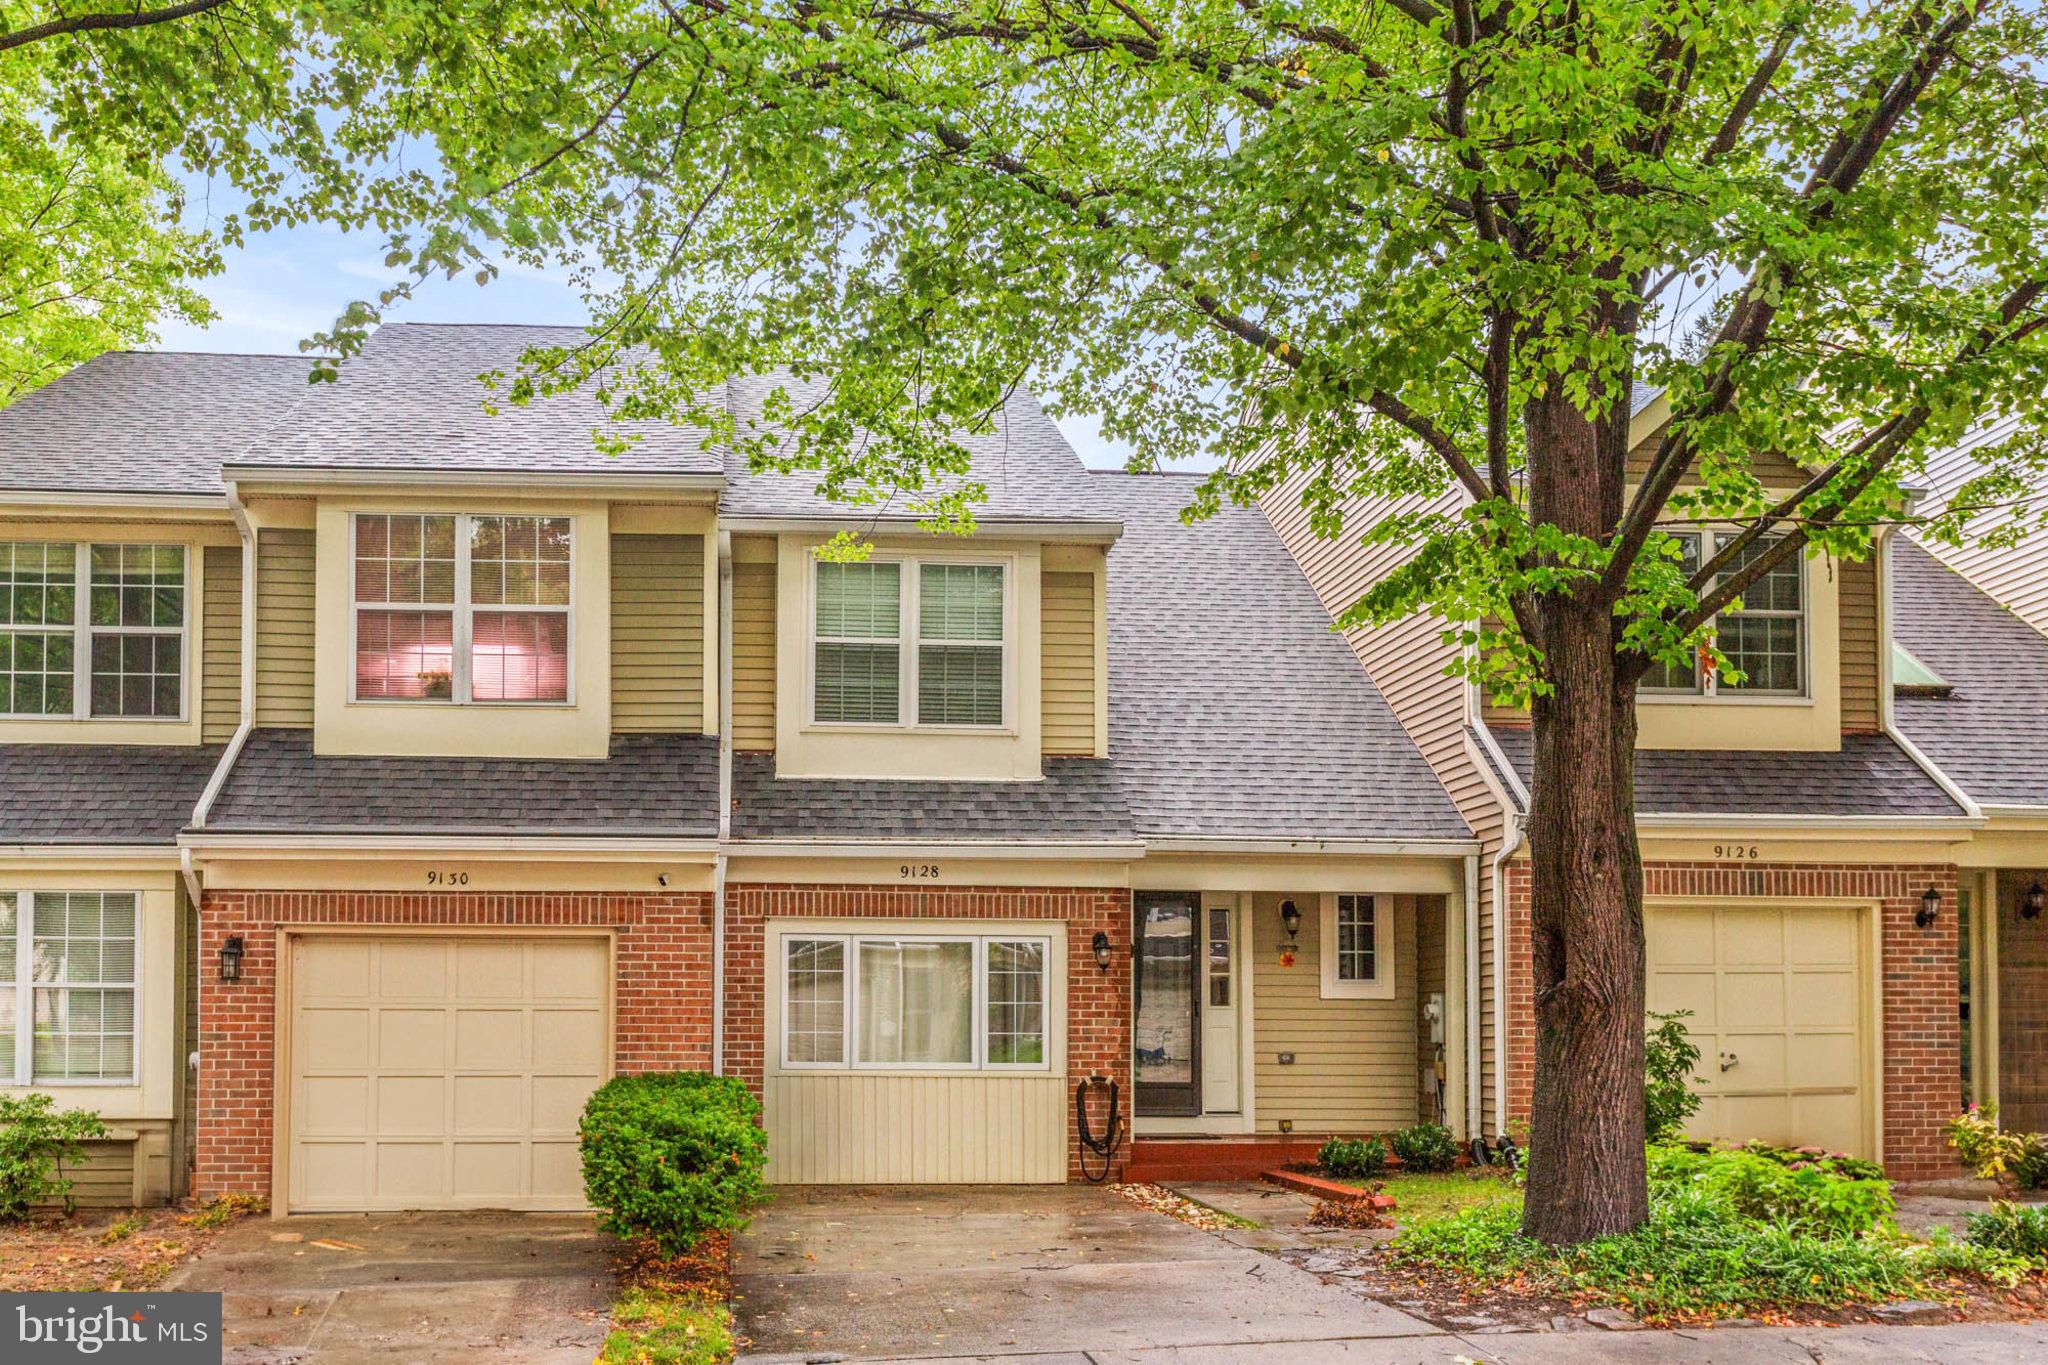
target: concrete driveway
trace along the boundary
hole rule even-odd
[[[588,1365],[604,1340],[613,1280],[605,1244],[589,1216],[470,1212],[250,1219],[238,1224],[179,1272],[166,1288],[224,1292],[226,1360],[239,1365],[428,1365],[485,1360],[523,1365]]]
[[[1438,1330],[1395,1309],[1360,1298],[1283,1262],[1135,1206],[1105,1189],[1051,1187],[783,1188],[736,1243],[735,1311],[753,1357],[869,1360],[1069,1353],[1175,1348],[1203,1353],[1243,1345],[1423,1336]]]

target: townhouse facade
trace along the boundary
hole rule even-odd
[[[1088,472],[1028,396],[967,445],[989,497],[972,538],[932,537],[899,507],[830,502],[801,477],[757,474],[704,448],[702,431],[643,424],[619,456],[592,445],[605,414],[586,393],[485,413],[478,377],[574,330],[393,325],[317,387],[299,358],[112,353],[0,412],[0,567],[6,574],[0,765],[0,911],[8,1084],[101,1112],[114,1131],[85,1172],[85,1193],[112,1202],[255,1191],[280,1211],[580,1206],[576,1117],[608,1075],[685,1067],[741,1076],[762,1098],[777,1182],[1049,1181],[1262,1166],[1321,1138],[1439,1118],[1466,1131],[1481,843],[1256,508],[1183,527],[1186,479]],[[772,380],[730,383],[722,398],[742,424],[760,421]],[[872,547],[849,562],[816,551],[847,528]]]
[[[1637,806],[1645,879],[1648,1007],[1688,1013],[1687,1029],[1702,1052],[1696,1137],[1827,1146],[1882,1160],[1895,1178],[1929,1178],[1953,1170],[1940,1129],[1964,1103],[2003,1100],[2007,1122],[2041,1129],[2044,958],[2039,920],[2048,873],[2048,792],[2031,752],[2048,719],[2048,638],[1894,528],[1883,530],[1866,560],[1809,559],[1771,575],[1717,623],[1719,645],[1746,677],[1736,686],[1706,671],[1659,670],[1641,692]],[[1495,1132],[1528,1114],[1535,1049],[1526,828],[1532,755],[1527,713],[1493,704],[1450,672],[1459,659],[1439,620],[1423,616],[1347,633],[1353,649],[1483,845],[1470,991],[1476,1084],[1468,1098],[1473,1131]],[[1398,563],[1398,551],[1361,549],[1358,528],[1408,505],[1360,503],[1348,508],[1346,535],[1326,540],[1311,530],[1295,485],[1269,496],[1266,512],[1327,605],[1339,611]],[[1662,395],[1639,387],[1633,398],[1633,467],[1643,468],[1671,414]],[[1785,460],[1759,457],[1756,474],[1767,488],[1790,493],[1808,476]],[[1703,558],[1726,528],[1703,522],[1679,534]]]

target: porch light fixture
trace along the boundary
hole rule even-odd
[[[1297,938],[1303,916],[1293,900],[1284,900],[1280,909],[1283,925],[1291,942]]]
[[[239,981],[241,977],[241,968],[244,955],[244,939],[240,936],[230,936],[224,942],[219,952],[219,981],[231,983]]]
[[[2036,880],[2020,898],[2019,913],[2022,919],[2031,921],[2040,917],[2044,908],[2048,908],[2048,891]]]
[[[1091,944],[1094,958],[1100,970],[1106,974],[1111,964],[1111,943],[1106,931],[1098,930],[1093,936]]]
[[[1915,916],[1915,926],[1923,930],[1931,928],[1937,920],[1941,899],[1939,890],[1930,885],[1920,896],[1920,907]]]

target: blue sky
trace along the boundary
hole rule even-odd
[[[200,285],[220,316],[205,329],[175,322],[162,328],[160,346],[165,349],[296,354],[301,340],[327,327],[351,300],[373,297],[394,278],[382,266],[381,238],[315,225],[250,237],[244,247],[227,252],[225,273]],[[394,317],[423,322],[503,322],[580,325],[587,318],[579,294],[560,276],[513,266],[484,288],[465,277],[428,283]],[[1102,439],[1094,417],[1068,417],[1059,424],[1084,461],[1095,467],[1120,467],[1128,452]],[[203,206],[204,196],[195,189],[192,203]]]

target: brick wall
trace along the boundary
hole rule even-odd
[[[2048,914],[2028,922],[2017,913],[2023,894],[2037,881],[2048,885],[2048,871],[2000,871],[1996,881],[1996,903],[1976,908],[1979,915],[1993,916],[1997,938],[1999,1097],[2001,1120],[2008,1128],[2032,1132],[2048,1131]],[[1989,995],[1990,982],[1979,981],[1976,997],[1980,1008]]]
[[[1958,1016],[1956,868],[1936,865],[1855,866],[1790,864],[1652,863],[1645,866],[1645,897],[1715,897],[1793,901],[1802,898],[1847,898],[1881,903],[1881,1000],[1883,1021],[1882,1114],[1885,1164],[1895,1179],[1924,1179],[1954,1173],[1954,1163],[1940,1130],[1956,1109],[1961,1040]],[[1507,868],[1509,1113],[1526,1118],[1531,1103],[1535,1041],[1529,868],[1523,861]],[[1931,884],[1942,893],[1942,911],[1936,925],[1924,931],[1913,925],[1922,892]]]
[[[726,1067],[760,1093],[763,1084],[764,1002],[763,953],[768,918],[911,918],[1062,921],[1067,925],[1067,1059],[1069,1080],[1106,1073],[1124,1086],[1124,1116],[1131,1114],[1129,1005],[1131,902],[1127,889],[938,888],[736,885],[727,888]],[[1097,930],[1105,931],[1116,948],[1112,968],[1105,974],[1094,962],[1091,939]],[[1066,1127],[1069,1179],[1081,1179],[1079,1136],[1070,1117]],[[1099,1100],[1090,1123],[1100,1133],[1106,1116]],[[1130,1152],[1128,1140],[1118,1154],[1119,1168]]]
[[[287,925],[498,926],[578,926],[612,928],[617,939],[615,1070],[622,1073],[667,1069],[708,1069],[710,1062],[712,896],[703,892],[665,894],[337,893],[207,892],[201,912],[198,1106],[195,1186],[201,1198],[233,1191],[270,1193],[278,927]],[[221,983],[215,966],[221,946],[229,935],[243,936],[245,952],[240,982]]]

